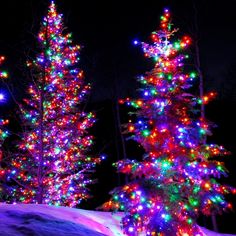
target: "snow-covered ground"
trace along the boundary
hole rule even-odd
[[[32,205],[18,204],[14,205],[2,204],[0,202],[0,235],[3,236],[71,236],[124,236],[119,226],[120,218],[121,220],[122,213],[113,214],[109,212],[94,211],[70,208],[66,207],[58,207],[43,205]],[[218,234],[203,228],[203,230],[207,236],[229,236],[229,234]]]

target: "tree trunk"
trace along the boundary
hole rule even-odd
[[[47,64],[46,55],[46,51],[48,47],[49,42],[48,33],[48,27],[47,25],[45,35],[46,33],[46,45],[44,51],[44,66],[42,75],[41,86],[38,91],[39,91],[40,96],[39,113],[40,118],[39,119],[39,159],[37,175],[38,183],[37,202],[40,204],[44,203],[43,202],[43,196],[44,190],[43,181],[44,169],[43,171],[44,165],[44,145],[43,141],[44,137],[44,128],[45,130],[44,123],[44,89],[46,78],[46,62]]]
[[[114,110],[116,133],[116,138],[115,143],[116,141],[117,155],[117,160],[126,159],[127,155],[126,154],[126,149],[124,137],[122,133],[122,126],[120,118],[120,110],[118,100],[118,92],[117,81],[118,77],[116,69],[116,65],[114,65],[114,73],[115,71],[114,80],[114,108],[113,112]],[[118,173],[118,187],[121,183],[121,180],[120,173]],[[125,175],[125,183],[128,183],[128,177],[129,176]],[[119,139],[121,144],[120,146],[119,144]],[[121,149],[121,154],[120,151],[120,147]]]
[[[204,85],[203,76],[201,68],[200,57],[200,53],[198,41],[197,36],[199,34],[198,23],[197,13],[198,13],[197,7],[195,3],[195,1],[193,1],[194,15],[194,19],[195,35],[195,55],[196,53],[195,62],[195,66],[196,66],[200,82],[199,83],[199,93],[201,98],[203,98],[204,94]],[[215,213],[212,213],[211,216],[212,223],[213,229],[216,232],[218,232],[218,230],[216,218]],[[201,117],[204,121],[205,117],[205,107],[203,103],[201,103]],[[206,144],[207,140],[207,136],[204,136],[203,141],[202,139],[203,144]]]

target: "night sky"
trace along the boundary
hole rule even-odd
[[[204,83],[205,91],[216,90],[219,95],[216,102],[206,110],[210,120],[216,123],[219,127],[214,130],[216,142],[225,146],[232,152],[232,158],[236,159],[236,140],[235,136],[236,128],[235,120],[236,116],[231,113],[236,105],[236,29],[235,6],[236,0],[226,0],[222,1],[208,0],[148,0],[144,1],[122,0],[112,0],[108,1],[98,0],[55,0],[59,12],[63,14],[66,31],[72,33],[73,43],[82,45],[80,66],[85,72],[86,81],[92,83],[92,89],[90,99],[91,103],[111,99],[137,95],[136,90],[138,86],[136,78],[154,66],[144,58],[140,48],[133,45],[133,40],[148,41],[151,32],[157,29],[159,25],[159,19],[165,7],[169,8],[172,14],[174,27],[179,29],[177,36],[188,35],[199,41],[201,67],[204,77]],[[0,0],[0,54],[6,56],[6,60],[3,66],[9,73],[14,97],[20,100],[24,95],[28,81],[27,68],[24,64],[28,58],[34,58],[38,51],[37,44],[37,36],[41,22],[47,11],[49,0]],[[231,174],[231,182],[235,184],[236,178],[234,172],[236,165],[234,160],[228,163]],[[197,17],[198,33],[194,27],[196,13]],[[3,84],[0,84],[0,90],[6,89]],[[8,104],[0,104],[8,110]],[[191,50],[194,59],[194,46]],[[14,104],[9,94],[10,103]],[[106,122],[100,121],[100,126]],[[111,127],[106,127],[108,131]]]
[[[91,1],[57,0],[58,11],[64,15],[64,22],[68,32],[72,32],[74,42],[83,46],[81,53],[81,68],[85,71],[86,79],[93,84],[92,99],[103,99],[112,96],[115,82],[118,86],[118,95],[123,97],[133,93],[136,77],[145,72],[147,64],[144,59],[140,48],[133,46],[132,41],[137,38],[142,41],[147,41],[151,32],[157,29],[159,25],[159,18],[164,8],[168,7],[172,13],[174,26],[179,29],[179,35],[187,34],[199,40],[202,69],[204,76],[206,90],[213,88],[220,89],[226,71],[235,64],[236,40],[235,30],[236,26],[234,7],[235,0],[216,1],[212,0],[205,1],[182,0],[174,1],[160,0],[140,2],[131,0],[127,1]],[[0,1],[0,27],[1,31],[0,44],[0,52],[7,57],[7,66],[12,78],[20,83],[23,78],[24,66],[27,56],[34,56],[37,49],[37,42],[36,37],[43,17],[47,10],[49,0],[26,0],[22,1],[13,0],[9,1]],[[197,12],[198,33],[194,28],[194,17]],[[197,10],[194,12],[194,4]]]

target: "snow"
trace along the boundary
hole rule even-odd
[[[6,236],[23,236],[27,235],[34,236],[105,236],[124,236],[119,225],[120,220],[122,216],[122,213],[116,213],[114,214],[110,212],[95,211],[63,207],[59,207],[43,205],[23,204],[15,204],[13,205],[0,203],[0,227],[1,235]],[[228,234],[221,234],[210,231],[206,229],[202,228],[206,235],[207,236],[231,236]]]

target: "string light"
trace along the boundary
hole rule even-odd
[[[2,164],[1,163],[3,159],[3,155],[2,146],[5,140],[9,135],[9,133],[7,129],[5,127],[9,122],[9,120],[5,119],[0,119],[0,164]],[[0,79],[4,79],[8,77],[8,76],[7,72],[1,71],[0,72]],[[1,165],[0,166],[0,177],[1,178],[5,175],[5,171],[6,170],[2,169]],[[3,93],[0,93],[0,102],[5,100],[5,97]],[[4,56],[0,56],[0,65],[2,64],[5,59],[5,57]]]

